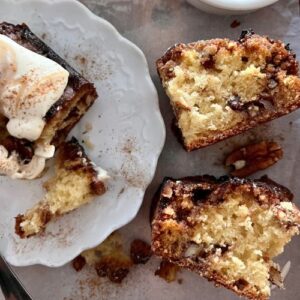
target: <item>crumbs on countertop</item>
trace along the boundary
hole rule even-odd
[[[85,122],[84,128],[84,132],[83,130],[82,134],[85,134],[89,132],[93,129],[93,127],[91,123],[87,122],[86,124]]]
[[[78,256],[72,261],[72,265],[73,267],[77,272],[82,270],[83,268],[86,264],[86,262],[83,256],[80,255]]]
[[[230,25],[231,28],[236,28],[240,26],[241,24],[241,22],[235,19],[236,20],[232,21],[232,23]]]
[[[155,275],[160,277],[166,281],[166,282],[170,283],[176,280],[177,278],[177,274],[180,269],[181,268],[172,263],[165,260],[162,260],[159,267],[155,272]]]
[[[152,255],[151,246],[147,243],[142,240],[138,239],[136,239],[132,241],[130,251],[130,256],[134,264],[145,264],[150,259]]]
[[[86,138],[82,140],[82,143],[85,144],[86,148],[90,150],[92,150],[96,147],[95,146],[87,136]]]

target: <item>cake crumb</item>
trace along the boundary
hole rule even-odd
[[[235,19],[230,25],[231,28],[236,28],[240,26],[241,24],[241,22]]]
[[[80,255],[78,256],[73,260],[72,265],[73,267],[77,272],[82,270],[86,263],[85,258]]]
[[[155,272],[155,275],[160,277],[169,283],[173,282],[176,280],[177,274],[180,269],[179,267],[172,263],[168,261],[164,260],[162,260],[159,267]]]
[[[85,145],[87,149],[92,150],[96,147],[95,146],[91,141],[89,138],[85,138],[83,141],[83,142]]]
[[[93,129],[93,127],[91,123],[87,122],[86,124],[85,122],[84,132],[83,130],[82,134],[85,134],[89,132]]]
[[[72,262],[74,269],[79,271],[83,268],[85,264],[82,266],[83,261],[90,267],[94,268],[99,277],[107,277],[111,282],[120,284],[128,274],[131,267],[132,267],[133,263],[131,259],[127,254],[123,246],[123,241],[122,237],[118,232],[114,232],[98,246],[91,249],[85,251],[80,254],[80,261],[78,257]]]
[[[136,239],[132,241],[130,251],[130,255],[132,260],[134,264],[145,264],[150,259],[152,255],[151,246],[147,243],[139,239]]]

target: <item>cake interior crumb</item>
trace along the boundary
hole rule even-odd
[[[239,112],[232,110],[228,104],[229,100],[237,96],[242,103],[257,100],[258,95],[264,91],[267,83],[267,75],[261,70],[265,65],[265,58],[246,55],[242,50],[238,49],[231,51],[229,43],[228,49],[222,48],[218,49],[216,45],[207,45],[201,53],[193,49],[183,49],[181,61],[174,69],[174,78],[165,83],[167,92],[171,99],[174,107],[182,107],[183,109],[179,116],[178,124],[182,131],[187,142],[188,143],[200,137],[204,138],[216,131],[223,131],[235,126],[246,117]],[[209,61],[210,67],[207,67]]]
[[[168,251],[172,252],[176,258],[182,257],[195,262],[205,262],[209,270],[209,274],[213,273],[222,281],[231,285],[238,290],[250,290],[265,297],[270,296],[270,268],[274,266],[272,259],[282,253],[286,244],[290,241],[293,235],[298,233],[297,226],[285,227],[278,218],[275,207],[262,206],[256,201],[251,193],[232,193],[227,195],[223,202],[215,206],[203,205],[197,214],[187,216],[187,220],[196,220],[195,224],[183,230],[183,223],[170,219],[164,221],[164,228],[163,235],[164,245],[170,245]],[[189,199],[183,199],[182,206],[187,207],[191,204]],[[291,202],[282,202],[282,207],[290,207]]]
[[[45,183],[44,185],[47,191],[42,201],[26,213],[26,219],[21,224],[22,229],[28,236],[40,232],[42,227],[44,227],[44,216],[41,212],[45,211],[49,216],[62,215],[71,211],[89,202],[92,197],[90,187],[90,179],[83,172],[77,171],[69,172],[65,170],[61,169],[56,176]]]

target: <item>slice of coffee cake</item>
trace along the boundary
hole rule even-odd
[[[203,176],[176,180],[168,179],[163,183],[152,223],[152,249],[156,255],[171,262],[194,271],[206,278],[226,287],[243,296],[253,299],[266,300],[270,295],[270,282],[280,284],[280,272],[277,265],[273,262],[273,258],[282,253],[285,245],[291,240],[292,236],[299,233],[300,213],[297,207],[291,202],[292,194],[285,188],[270,180],[262,181],[254,181],[234,178],[218,180],[209,176]]]
[[[259,36],[250,31],[245,31],[238,42],[225,39],[216,39],[186,44],[178,44],[168,50],[164,56],[157,61],[157,68],[164,87],[169,97],[177,119],[177,124],[182,135],[185,147],[189,151],[203,147],[240,133],[257,125],[289,113],[300,106],[300,79],[298,75],[298,64],[295,58],[295,54],[283,42],[274,40],[264,36]]]
[[[108,177],[107,172],[96,166],[87,156],[83,148],[74,137],[68,142],[66,142],[59,147],[56,162],[56,173],[53,178],[46,182],[45,187],[47,191],[42,201],[24,214],[16,217],[16,225],[15,229],[17,234],[22,238],[33,236],[43,231],[48,223],[55,217],[63,215],[76,209],[83,205],[92,201],[93,197],[97,195],[101,195],[106,191],[104,182]]]
[[[6,175],[15,178],[32,179],[38,177],[44,169],[46,159],[53,157],[55,148],[65,140],[66,136],[94,102],[97,97],[96,89],[93,84],[88,81],[32,32],[26,24],[16,25],[5,23],[0,23],[0,71],[1,75],[0,82],[0,123],[1,128],[0,137],[0,174]],[[32,151],[23,151],[23,144]],[[27,156],[21,154],[25,152]]]

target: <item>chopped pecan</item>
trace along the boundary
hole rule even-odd
[[[175,281],[177,276],[177,272],[178,272],[180,268],[174,264],[168,261],[164,260],[162,260],[159,267],[155,272],[155,275],[160,277],[162,278],[169,283]]]
[[[230,166],[234,169],[229,173],[233,176],[241,177],[245,177],[250,175],[260,170],[266,169],[274,164],[283,157],[283,152],[281,148],[278,144],[274,142],[263,141],[256,144],[251,144],[233,151],[234,152],[230,153],[225,162],[225,166]]]
[[[258,115],[260,112],[260,111],[265,109],[265,103],[261,101],[264,99],[259,99],[245,102],[241,101],[241,97],[237,95],[233,95],[235,96],[230,97],[227,103],[230,108],[235,111],[242,112],[247,112],[250,117],[254,117]]]
[[[95,265],[95,269],[99,277],[108,277],[109,280],[114,283],[121,283],[128,274],[129,272],[129,266],[126,266],[122,267],[121,264],[119,266],[119,262],[114,262],[110,263],[109,261],[101,261]]]
[[[269,273],[270,275],[270,279],[269,277],[270,282],[274,284],[276,286],[282,289],[284,286],[282,275],[280,269],[281,268],[277,265],[275,264],[271,266],[270,267]]]
[[[145,264],[150,259],[152,255],[151,246],[142,240],[136,239],[131,243],[130,254],[131,258],[134,264]]]

